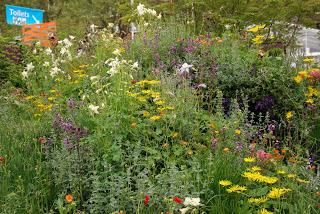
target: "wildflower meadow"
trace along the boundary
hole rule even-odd
[[[0,213],[7,214],[90,214],[250,214],[320,214],[320,150],[320,57],[303,54],[298,41],[298,30],[304,26],[313,26],[313,20],[320,11],[320,3],[314,0],[264,1],[176,1],[82,1],[45,1],[45,7],[35,1],[4,1],[4,3],[40,8],[45,11],[44,20],[54,21],[57,26],[56,34],[51,36],[47,45],[36,40],[26,43],[25,37],[14,38],[21,33],[21,27],[0,23]]]

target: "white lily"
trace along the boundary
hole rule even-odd
[[[26,71],[32,71],[34,68],[33,63],[32,65],[32,61],[31,63],[27,64],[26,69]]]
[[[99,110],[98,112],[99,106],[95,106],[91,104],[90,103],[89,108],[93,113],[98,114],[99,114]]]
[[[184,63],[179,70],[181,75],[188,74],[189,74],[190,71],[188,70],[194,66],[192,65],[190,65],[186,63]]]
[[[22,75],[23,79],[29,78],[28,77],[28,73],[25,69],[22,73]]]
[[[187,213],[190,209],[190,207],[185,207],[187,208],[181,208],[180,210],[181,214],[183,214]]]

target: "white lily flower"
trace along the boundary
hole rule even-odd
[[[157,17],[157,19],[161,19],[162,18],[162,14],[160,13]]]
[[[89,108],[93,113],[98,114],[99,114],[99,110],[98,112],[99,106],[95,106],[91,104],[90,103]]]
[[[28,73],[25,69],[22,73],[22,75],[23,79],[29,78],[28,77]]]
[[[118,48],[114,50],[113,53],[115,55],[120,56],[121,54],[121,52]]]
[[[114,23],[108,23],[108,27],[111,28],[115,27],[114,26]]]
[[[60,51],[61,55],[65,55],[63,54],[67,53],[67,49],[64,47],[62,47]]]
[[[35,68],[32,63],[32,62],[28,64],[27,63],[26,70],[27,71],[31,71]]]
[[[199,206],[201,205],[200,200],[200,198],[194,198],[186,197],[184,203],[182,203],[186,206],[191,206],[189,205],[194,206],[197,207],[195,206]]]
[[[61,69],[59,69],[59,68],[55,66],[56,67],[54,67],[50,70],[50,74],[52,77],[56,76],[60,71],[61,73]]]
[[[139,3],[139,5],[137,7],[138,15],[140,16],[144,15],[145,11],[145,6],[143,4]]]
[[[69,35],[69,38],[72,40],[76,39],[75,38],[75,36]]]
[[[134,68],[134,69],[139,67],[139,66],[138,62],[134,62],[136,63],[133,63],[132,68]]]

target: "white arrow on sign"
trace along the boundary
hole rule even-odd
[[[36,23],[36,24],[40,24],[40,21],[36,19],[36,18],[33,14],[32,17]]]

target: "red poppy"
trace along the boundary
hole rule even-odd
[[[147,195],[145,197],[144,204],[147,205],[149,203],[150,197],[151,196]]]
[[[175,203],[182,204],[183,202],[183,200],[178,197],[174,197],[173,200]]]

